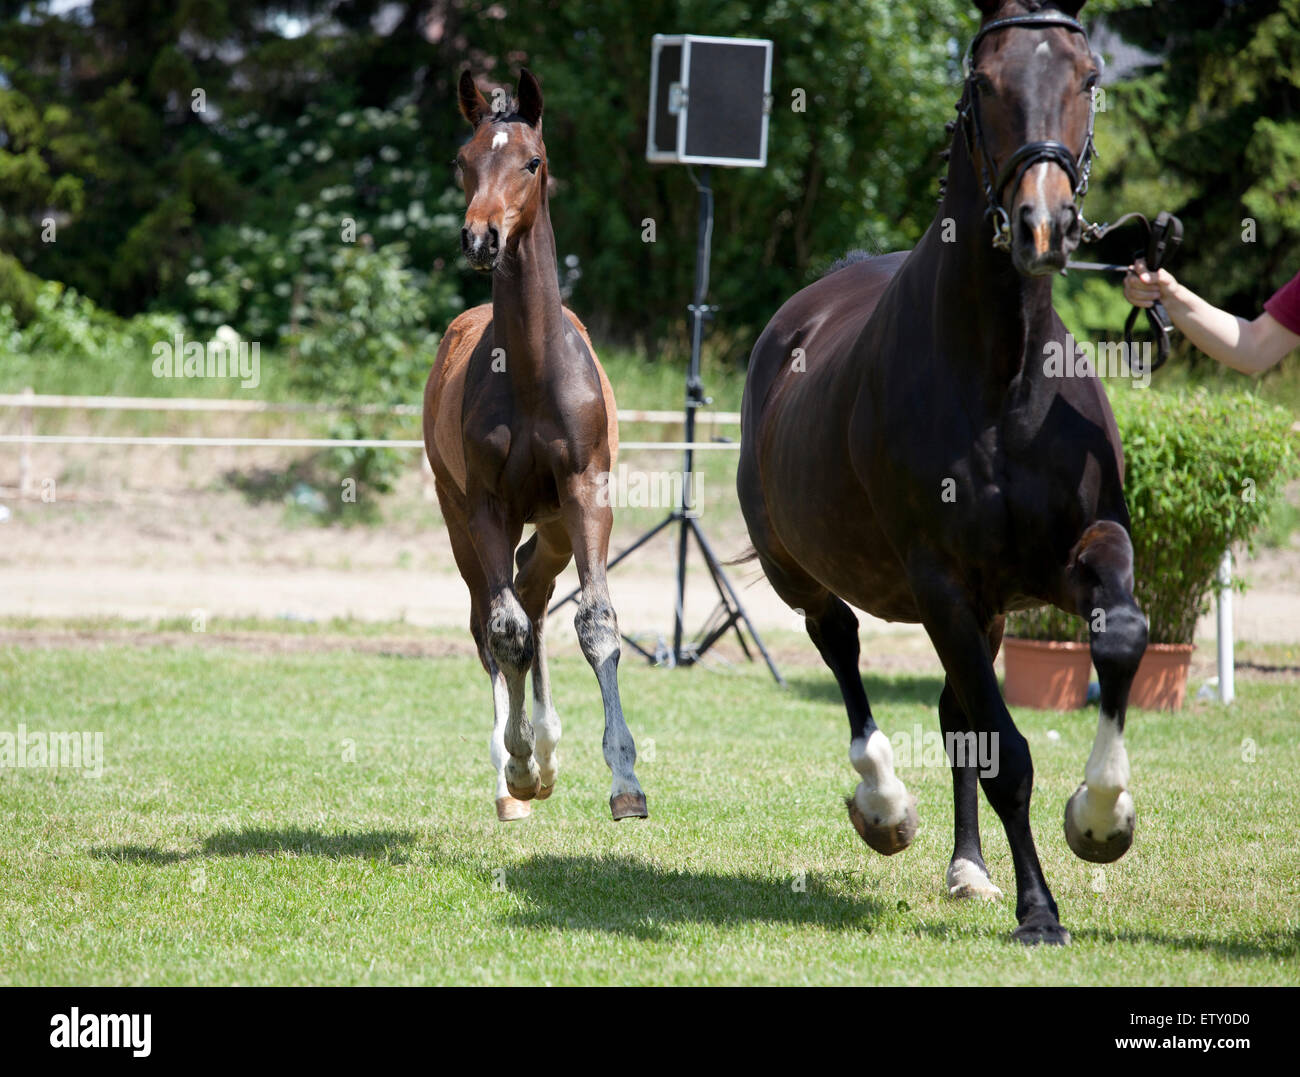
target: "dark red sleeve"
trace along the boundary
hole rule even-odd
[[[1275,293],[1265,304],[1265,310],[1278,322],[1293,333],[1300,334],[1300,273]]]

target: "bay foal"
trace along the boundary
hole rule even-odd
[[[451,323],[439,347],[423,398],[424,441],[457,565],[471,593],[471,631],[493,689],[494,723],[489,752],[496,772],[496,810],[502,822],[528,816],[531,800],[550,797],[557,777],[561,724],[551,700],[542,629],[555,578],[574,557],[582,589],[575,624],[581,649],[599,681],[605,716],[604,755],[613,775],[610,806],[614,819],[647,816],[646,800],[634,773],[635,746],[622,711],[617,676],[621,639],[606,585],[606,559],[613,512],[602,492],[614,465],[618,439],[615,399],[584,327],[560,301],[554,236],[549,218],[547,158],[542,138],[543,97],[535,77],[523,70],[512,106],[493,112],[466,70],[459,81],[460,112],[475,130],[455,161],[468,205],[460,240],[469,265],[492,276],[492,302],[465,311]],[[532,669],[533,720],[525,712],[525,675]],[[525,525],[536,530],[516,554]]]

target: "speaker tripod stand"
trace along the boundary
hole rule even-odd
[[[694,503],[694,477],[693,473],[696,411],[708,403],[700,376],[700,356],[704,322],[711,309],[706,303],[713,222],[713,199],[708,166],[703,166],[696,186],[700,196],[694,302],[687,307],[691,318],[691,352],[686,386],[684,424],[684,460],[679,503],[669,515],[608,563],[609,571],[667,529],[678,526],[674,627],[671,649],[661,645],[653,653],[624,633],[625,641],[650,662],[674,667],[694,665],[726,633],[733,630],[744,654],[751,662],[755,658],[745,637],[746,631],[777,683],[786,686],[700,526]],[[688,545],[693,536],[718,596],[718,602],[694,641],[684,641],[684,611]],[[579,595],[578,588],[551,605],[547,613],[551,615]]]

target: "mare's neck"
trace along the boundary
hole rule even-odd
[[[1003,387],[1023,371],[1029,377],[1042,370],[1042,362],[1035,362],[1052,331],[1052,277],[1028,278],[1016,271],[1009,253],[992,248],[994,224],[986,215],[987,203],[959,125],[953,140],[947,185],[936,222],[931,226],[932,239],[938,238],[939,266],[936,285],[941,308],[951,313],[946,326],[959,340],[952,341],[969,353],[972,336],[977,346],[976,361]],[[952,242],[942,242],[946,232]]]

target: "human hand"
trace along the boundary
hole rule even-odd
[[[1173,288],[1177,283],[1173,275],[1163,268],[1153,272],[1148,269],[1144,260],[1138,259],[1131,267],[1124,280],[1124,291],[1126,300],[1132,305],[1148,309],[1157,301],[1167,301]]]

